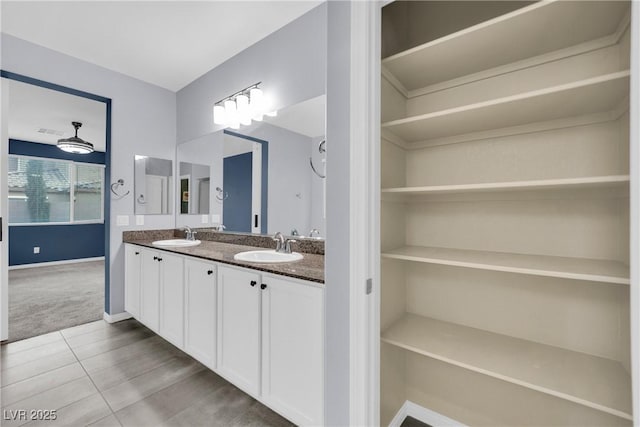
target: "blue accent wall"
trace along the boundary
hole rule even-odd
[[[78,154],[68,153],[61,150],[54,145],[24,141],[21,140],[9,139],[9,154],[48,158],[51,159],[68,160],[76,162],[99,164],[105,164],[105,153],[101,152],[95,152],[87,154]]]
[[[9,266],[97,257],[105,256],[105,223],[92,224],[36,225],[21,226],[9,224]],[[105,164],[105,153],[95,152],[85,155],[67,153],[59,149],[54,145],[9,139],[9,154],[64,160],[69,160],[80,163]],[[32,248],[40,246],[40,254],[34,254]]]
[[[9,266],[18,265],[105,256],[104,238],[105,234],[104,224],[71,224],[69,225],[49,225],[9,226]],[[32,249],[36,246],[40,247],[40,254],[34,254]]]
[[[242,154],[224,158],[223,163],[223,179],[225,192],[229,195],[223,204],[223,218],[227,231],[250,233],[253,220],[252,215],[252,173],[253,153],[250,152]]]

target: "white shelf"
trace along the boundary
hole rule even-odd
[[[631,385],[630,376],[618,362],[573,351],[423,317],[412,314],[407,314],[382,334],[382,341],[431,358],[576,403],[632,421]]]
[[[613,175],[607,176],[538,180],[501,182],[472,184],[446,185],[411,187],[386,188],[381,190],[383,194],[398,194],[410,196],[414,196],[434,194],[447,194],[480,192],[503,191],[524,191],[547,190],[575,189],[592,188],[606,188],[623,187],[628,186],[630,178],[629,175]]]
[[[382,127],[399,137],[406,142],[417,142],[436,138],[470,133],[583,115],[616,110],[629,94],[629,71],[627,70],[543,89],[439,111],[383,123]]]
[[[389,57],[382,61],[383,66],[399,80],[406,90],[410,91],[448,80],[551,52],[610,35],[616,32],[620,23],[628,12],[629,6],[628,2],[576,2],[552,1],[537,3],[443,37]]]
[[[630,285],[629,267],[620,262],[614,261],[535,255],[527,255],[508,253],[431,247],[406,246],[394,250],[382,253],[382,257],[393,259],[478,269],[531,275],[618,284]]]

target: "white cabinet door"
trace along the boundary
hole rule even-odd
[[[215,369],[216,349],[216,264],[188,258],[185,261],[185,351],[210,368]]]
[[[218,266],[218,369],[220,374],[248,393],[259,396],[260,388],[260,359],[261,355],[260,344],[261,304],[260,275],[256,273],[227,267]]]
[[[184,328],[184,286],[183,257],[170,254],[166,252],[160,252],[158,255],[158,261],[160,269],[160,315],[159,334],[173,344],[180,348],[183,348]]]
[[[323,318],[324,296],[322,288],[300,282],[285,280],[270,276],[263,276],[262,280],[266,287],[262,292],[262,344],[263,354],[262,367],[263,377],[262,398],[266,404],[286,415],[298,425],[323,425],[324,366],[323,347],[324,333]]]
[[[158,259],[160,254],[158,252],[141,248],[140,252],[141,260],[141,284],[140,321],[153,331],[159,334],[159,306],[160,284],[159,263]]]
[[[136,318],[139,318],[140,314],[141,258],[140,247],[134,245],[126,244],[125,247],[125,311],[127,312]]]

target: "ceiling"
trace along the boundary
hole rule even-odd
[[[283,109],[278,112],[278,116],[272,118],[265,116],[265,121],[273,125],[313,138],[325,135],[325,115],[326,95],[322,95]]]
[[[74,135],[75,131],[70,122],[77,121],[84,123],[77,133],[80,138],[93,144],[96,151],[105,151],[106,120],[106,107],[104,103],[12,80],[9,81],[8,134],[10,138],[50,144],[57,144],[57,139],[66,138]]]
[[[311,0],[283,1],[12,1],[3,0],[0,4],[2,32],[171,90],[177,91],[205,73],[318,5],[321,1]]]

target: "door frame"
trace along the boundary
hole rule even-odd
[[[105,160],[103,198],[105,241],[105,267],[104,276],[105,280],[104,293],[104,313],[110,313],[110,207],[111,203],[110,192],[106,191],[106,187],[111,181],[111,137],[112,99],[87,92],[45,81],[2,69],[0,73],[0,79],[12,80],[96,101],[105,103],[106,111],[105,148]],[[2,207],[3,229],[2,254],[0,261],[0,340],[8,339],[8,240],[8,223],[6,216],[8,207],[3,202]],[[6,197],[7,187],[6,166],[0,169],[0,197]],[[3,135],[0,144],[3,162],[5,162],[8,154],[8,135]],[[6,124],[3,118],[3,130]],[[7,106],[2,105],[3,109]]]

